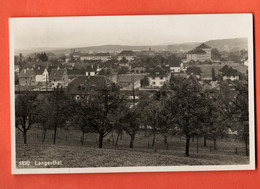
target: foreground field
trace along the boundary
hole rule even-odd
[[[52,145],[52,131],[47,132],[46,140],[43,144],[41,141],[41,134],[40,130],[34,129],[29,131],[28,132],[28,144],[24,146],[21,132],[16,134],[16,156],[17,168],[23,168],[66,167],[66,168],[70,167],[74,168],[79,167],[109,167],[132,166],[163,166],[186,165],[221,165],[244,164],[249,164],[249,159],[244,152],[243,143],[240,142],[232,138],[224,139],[218,141],[218,150],[213,150],[213,145],[212,141],[207,141],[207,147],[203,147],[203,140],[199,139],[199,152],[197,153],[196,139],[190,145],[190,157],[184,157],[185,138],[169,137],[168,142],[169,143],[168,147],[164,144],[161,136],[157,135],[156,146],[156,151],[151,146],[152,136],[145,137],[143,132],[140,132],[136,138],[133,149],[128,148],[130,138],[125,133],[119,141],[117,147],[113,147],[111,135],[106,137],[104,140],[104,148],[99,149],[96,142],[97,134],[86,134],[85,138],[84,145],[80,145],[80,139],[81,133],[76,130],[72,130],[69,132],[59,130],[58,134],[57,145]],[[51,162],[54,161],[61,161],[61,165],[37,165],[37,162]],[[21,165],[21,161],[30,161],[30,165]]]

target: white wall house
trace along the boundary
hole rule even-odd
[[[163,69],[159,67],[156,67],[155,69],[151,71],[151,72],[148,76],[149,82],[149,86],[153,88],[159,88],[163,86],[165,82],[169,81],[170,77],[170,73],[168,73]]]
[[[38,82],[45,82],[49,80],[49,74],[46,68],[38,67],[34,69],[35,75],[35,81]]]

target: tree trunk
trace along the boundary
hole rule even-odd
[[[130,143],[129,147],[132,148],[133,148],[134,138],[135,138],[135,134],[131,134],[133,135],[129,135],[131,136]]]
[[[187,157],[189,157],[189,149],[190,137],[186,136],[186,142],[185,155]]]
[[[205,136],[204,138],[204,147],[208,146],[207,145],[207,140]]]
[[[168,144],[167,135],[164,135],[164,143],[167,144]]]
[[[102,148],[103,146],[103,136],[104,138],[103,134],[100,133],[99,136],[99,148]]]
[[[84,143],[84,131],[82,131],[82,132],[81,145],[85,144]]]
[[[214,150],[217,150],[217,145],[216,138],[214,138]]]
[[[43,129],[42,134],[42,143],[46,141],[45,140],[47,129]]]
[[[56,142],[56,138],[57,130],[57,126],[55,126],[54,129],[53,142],[54,145]]]
[[[154,147],[155,143],[155,132],[153,132],[152,147]]]
[[[120,134],[119,132],[117,135],[117,136],[115,144],[115,148],[117,146]]]
[[[24,144],[27,144],[27,131],[24,131],[23,134]]]

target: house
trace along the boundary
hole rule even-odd
[[[79,76],[69,83],[67,88],[66,89],[66,90],[71,96],[77,100],[79,100],[83,97],[87,96],[91,90],[97,90],[102,89],[112,84],[113,84],[113,82],[104,76],[100,76],[94,75],[96,76]]]
[[[34,67],[35,77],[36,82],[45,82],[47,81],[48,83],[49,78],[49,74],[47,70],[48,69],[43,67],[37,66],[39,67],[35,68]]]
[[[82,61],[86,60],[89,61],[100,61],[104,62],[112,59],[112,56],[108,53],[102,53],[88,54],[84,53],[86,54],[81,54],[80,59]]]
[[[219,70],[222,75],[225,71],[227,71],[230,66],[226,65],[224,66]]]
[[[171,72],[173,73],[177,73],[182,72],[187,70],[187,66],[186,68],[183,63],[180,61],[176,61],[169,63],[169,67]]]
[[[99,66],[97,65],[88,65],[86,68],[86,76],[93,76],[97,74],[100,70]]]
[[[201,45],[192,50],[187,53],[187,61],[199,61],[203,62],[207,61],[211,61],[211,47],[210,47],[207,45],[203,43]]]
[[[222,75],[223,80],[229,80],[233,81],[235,80],[239,80],[239,72],[231,67],[229,67]]]
[[[206,81],[211,81],[212,79],[212,73],[201,73],[201,80]]]
[[[31,69],[23,69],[18,75],[19,81],[19,85],[24,86],[34,86],[36,83],[35,78],[35,74],[33,70]]]
[[[163,86],[165,82],[169,81],[170,77],[170,73],[166,71],[164,71],[166,70],[160,67],[156,67],[156,68],[152,70],[148,76],[150,87],[155,88],[159,88]]]
[[[109,68],[102,68],[98,73],[97,75],[100,76],[104,76],[110,80],[115,83],[117,83],[117,74],[113,69]]]
[[[125,51],[120,52],[118,57],[117,60],[120,61],[124,58],[129,62],[133,61],[136,57],[135,53],[134,52],[129,50],[130,51],[125,50]]]
[[[202,77],[201,76],[201,74],[202,72],[200,67],[191,66],[193,67],[188,67],[186,71],[186,72],[188,76],[193,75],[194,75],[198,78]]]
[[[49,81],[51,82],[53,88],[54,87],[61,86],[65,87],[67,86],[69,82],[69,78],[67,73],[67,69],[61,69],[58,67],[59,68],[55,68],[51,70],[50,75]]]

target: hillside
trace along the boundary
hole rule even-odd
[[[95,52],[99,52],[101,51],[106,52],[110,51],[111,52],[116,51],[114,52],[119,52],[124,50],[128,50],[139,51],[147,50],[150,48],[155,51],[167,51],[182,52],[186,52],[194,48],[204,42],[191,42],[187,43],[175,44],[167,45],[163,45],[145,46],[141,46],[119,45],[110,45],[92,46],[76,48],[73,48],[82,52],[88,52],[91,50]],[[205,43],[213,48],[216,48],[220,50],[234,51],[235,50],[247,49],[247,38],[236,38],[232,39],[228,39],[210,40],[203,43]],[[71,48],[64,49],[60,48],[34,48],[36,49],[20,50],[15,50],[15,54],[24,53],[22,54],[27,55],[36,52],[51,52],[57,55],[59,55],[66,54],[70,52]]]

